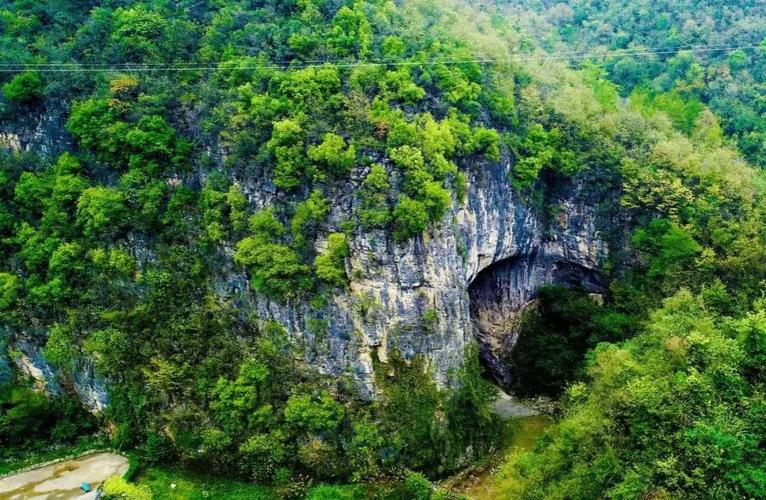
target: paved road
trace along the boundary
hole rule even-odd
[[[94,499],[96,495],[96,489],[103,481],[112,476],[125,474],[129,466],[127,458],[113,453],[96,453],[6,477],[0,480],[0,499],[7,500],[25,500]],[[94,490],[87,494],[79,488],[82,482],[89,482]]]

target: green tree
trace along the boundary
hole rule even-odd
[[[286,423],[297,431],[313,433],[331,432],[337,429],[344,416],[344,408],[327,392],[323,392],[316,397],[309,395],[295,395],[290,397],[287,402],[284,413]]]
[[[250,224],[253,235],[239,242],[234,258],[237,263],[245,267],[250,272],[255,288],[265,294],[282,299],[295,297],[308,290],[312,287],[310,267],[302,262],[297,253],[288,246],[277,241],[287,232],[285,228],[274,216],[270,210],[264,210],[254,215],[251,219]]]
[[[327,249],[320,255],[316,257],[315,264],[317,277],[321,280],[335,287],[343,287],[347,285],[348,279],[346,272],[345,260],[350,254],[349,246],[346,235],[342,233],[333,233],[328,236],[327,245]]]
[[[305,172],[306,162],[303,140],[303,128],[294,120],[284,120],[273,124],[273,132],[271,138],[266,146],[276,159],[276,165],[274,171],[274,183],[279,189],[290,190],[298,187]]]
[[[364,181],[360,193],[360,202],[359,217],[362,225],[365,229],[380,228],[385,228],[391,220],[391,210],[388,201],[392,188],[385,167],[379,164],[374,164]]]
[[[77,222],[82,225],[84,234],[89,237],[101,237],[110,238],[117,234],[127,224],[128,211],[123,194],[119,191],[111,188],[101,186],[87,189],[82,193],[77,204]]]
[[[326,218],[329,214],[332,207],[330,202],[319,190],[313,190],[308,199],[301,203],[296,208],[295,213],[291,221],[291,230],[294,242],[297,247],[304,247],[308,239],[316,235],[319,230],[319,226]]]
[[[39,73],[31,71],[27,71],[16,75],[8,82],[4,84],[2,88],[4,97],[9,101],[20,104],[27,104],[39,100],[44,96],[45,84]]]
[[[393,237],[401,242],[421,234],[426,228],[429,221],[429,216],[427,208],[422,202],[412,199],[405,195],[402,195],[393,212]]]
[[[350,171],[354,164],[356,156],[356,152],[353,144],[347,148],[344,139],[336,134],[330,133],[325,135],[321,144],[309,147],[308,152],[308,157],[318,165],[313,171],[312,177],[316,180],[326,180],[328,174],[335,177],[342,177],[347,175]]]
[[[170,27],[168,20],[161,13],[149,10],[145,5],[138,5],[131,8],[119,8],[114,11],[113,18],[113,28],[110,40],[118,47],[119,53],[123,60],[134,62],[147,62],[164,60],[166,55],[162,53],[163,45],[168,42]]]

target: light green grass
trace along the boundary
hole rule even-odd
[[[171,468],[148,467],[141,470],[134,479],[135,483],[148,486],[154,494],[154,498],[159,500],[164,499],[193,500],[202,499],[251,500],[272,499],[276,496],[271,488],[263,486],[250,484],[240,481],[207,475],[186,470]]]
[[[29,467],[39,464],[67,457],[80,455],[89,451],[101,449],[105,447],[107,443],[103,438],[95,437],[87,437],[74,444],[51,448],[42,448],[11,450],[3,450],[0,454],[0,476]]]
[[[518,454],[532,450],[536,442],[553,421],[550,417],[543,415],[520,418],[509,422],[509,432],[511,437],[502,453],[496,454],[495,458],[461,479],[456,483],[447,482],[446,486],[452,493],[462,495],[470,499],[516,498],[521,488],[521,482],[513,469],[508,466],[509,459]]]
[[[272,487],[250,484],[242,481],[176,468],[148,467],[140,470],[133,480],[136,484],[148,486],[151,490],[155,500],[196,500],[200,499],[247,500],[278,499],[277,491]],[[382,489],[372,485],[317,485],[310,488],[306,496],[307,500],[364,500],[370,498],[386,498],[379,494]]]

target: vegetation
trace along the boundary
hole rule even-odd
[[[580,378],[585,362],[585,353],[604,341],[614,341],[633,336],[638,325],[635,318],[615,311],[612,307],[601,305],[586,293],[551,286],[540,289],[537,306],[526,311],[519,327],[519,339],[509,361],[514,379],[514,389],[516,393],[529,396],[540,395],[559,396],[562,390],[572,381]]]
[[[536,452],[515,459],[509,464],[524,480],[522,498],[571,498],[663,496],[671,498],[682,494],[697,498],[760,497],[766,492],[763,471],[765,466],[763,416],[764,406],[762,364],[764,314],[760,309],[740,319],[724,318],[702,299],[685,290],[666,300],[664,307],[653,313],[645,330],[635,338],[622,344],[601,344],[589,355],[586,382],[572,385],[566,393],[566,416],[548,435]]]
[[[63,450],[68,450],[81,445],[81,440],[85,435],[94,433],[96,429],[94,419],[90,417],[72,397],[65,395],[58,397],[50,397],[33,390],[21,381],[15,382],[11,381],[0,386],[0,471],[4,469],[9,470],[25,463],[29,457],[56,456]],[[50,449],[58,449],[51,454],[43,452]]]
[[[331,484],[384,478],[384,498],[438,498],[430,482],[496,450],[506,431],[489,407],[495,395],[471,349],[444,388],[434,382],[427,358],[390,351],[387,366],[374,370],[379,397],[369,402],[350,380],[311,369],[321,348],[347,360],[358,326],[330,324],[327,312],[344,298],[368,327],[383,305],[354,286],[356,266],[372,238],[401,253],[427,246],[431,236],[451,229],[462,205],[487,176],[508,180],[517,199],[543,214],[553,230],[564,191],[592,201],[601,233],[611,249],[603,270],[609,289],[598,302],[577,290],[544,289],[537,310],[526,314],[512,365],[525,392],[563,396],[561,418],[532,452],[510,459],[504,469],[518,494],[530,498],[764,497],[764,283],[766,279],[766,183],[759,167],[765,163],[761,49],[643,55],[611,53],[573,68],[536,56],[536,43],[550,50],[636,49],[697,43],[758,44],[765,37],[744,20],[763,18],[759,2],[529,2],[523,15],[508,16],[502,7],[424,0],[287,2],[152,0],[125,2],[7,0],[0,3],[0,49],[9,61],[28,65],[1,75],[0,119],[11,131],[44,122],[51,138],[4,136],[0,162],[0,447],[9,457],[53,443],[70,444],[108,421],[112,446],[139,452],[149,467],[143,479],[158,496],[171,495],[158,483],[174,476],[187,492],[186,471],[166,471],[167,463],[230,477],[231,495],[256,496],[276,488],[282,496],[352,497],[360,490]],[[44,345],[38,356],[59,374],[60,397],[38,393],[13,367],[26,337]],[[68,394],[84,368],[109,381],[110,405],[97,423]],[[435,338],[443,304],[429,304],[409,334]],[[311,312],[310,344],[291,313],[283,326],[268,316],[279,307]],[[49,78],[43,64],[74,63],[110,71],[61,71]],[[148,495],[146,488],[114,480],[111,495]],[[203,489],[223,487],[210,477]],[[311,490],[311,480],[332,483]]]
[[[658,1],[647,4],[621,0],[612,0],[596,3],[579,0],[555,3],[526,0],[519,2],[503,2],[512,6],[508,18],[515,19],[525,32],[550,51],[596,53],[594,59],[603,69],[608,78],[617,85],[621,95],[642,103],[643,113],[665,112],[680,130],[692,135],[695,123],[707,105],[720,117],[723,132],[735,139],[742,154],[755,165],[766,166],[765,132],[766,120],[760,103],[766,67],[763,60],[763,42],[766,38],[766,10],[758,1],[724,2],[709,0]]]

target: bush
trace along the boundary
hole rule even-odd
[[[288,246],[277,241],[287,232],[284,226],[276,219],[271,211],[265,210],[254,215],[250,222],[254,235],[239,242],[234,258],[235,262],[247,268],[252,277],[254,287],[261,292],[274,297],[283,299],[297,296],[312,287],[311,268],[303,263],[297,253]]]
[[[383,228],[387,226],[391,219],[391,209],[388,202],[388,197],[391,191],[391,187],[385,167],[379,164],[374,164],[364,181],[360,193],[360,205],[359,216],[362,226],[366,229],[379,228]]]
[[[40,99],[44,96],[45,84],[40,75],[35,72],[23,72],[13,77],[11,81],[3,85],[2,89],[5,97],[8,101],[20,104],[26,104]]]
[[[515,390],[524,395],[546,394],[556,396],[581,373],[584,366],[586,352],[600,342],[622,340],[632,333],[631,327],[635,326],[630,318],[611,311],[594,301],[587,293],[558,286],[546,286],[539,291],[537,309],[524,312],[519,329],[519,337],[511,356],[511,361]]]
[[[110,237],[116,234],[125,226],[128,213],[124,196],[120,191],[103,186],[86,189],[82,194],[77,204],[77,221],[82,225],[84,234],[90,236]]]
[[[407,491],[413,500],[430,500],[434,493],[434,488],[430,481],[426,477],[419,473],[415,472],[407,472],[404,483]]]
[[[421,202],[404,195],[399,198],[399,202],[394,210],[393,216],[394,222],[393,237],[398,241],[404,241],[421,234],[426,228],[429,221],[429,215],[426,206]]]
[[[328,236],[327,250],[316,258],[315,262],[317,278],[335,287],[344,287],[348,282],[348,277],[346,273],[345,261],[348,256],[350,251],[346,235],[342,233],[334,233]]]
[[[332,176],[340,177],[348,174],[353,166],[356,158],[356,152],[353,145],[346,148],[345,140],[341,137],[335,134],[330,133],[325,135],[321,144],[317,146],[313,146],[308,149],[308,157],[319,166],[313,177],[317,180],[325,180],[328,174]]]
[[[296,430],[311,433],[318,433],[335,430],[343,419],[344,411],[343,406],[336,402],[329,393],[325,391],[316,398],[309,395],[301,395],[291,396],[287,403],[284,411],[285,421]]]
[[[102,488],[103,498],[106,500],[151,500],[153,496],[152,492],[147,486],[130,484],[122,478],[117,476],[113,476],[105,481]]]
[[[314,189],[308,199],[298,205],[291,222],[291,230],[295,246],[300,248],[305,245],[307,239],[316,235],[320,225],[328,215],[331,209],[331,204],[329,200],[323,196],[320,191]]]
[[[282,435],[276,432],[269,434],[259,434],[251,437],[244,443],[240,446],[239,451],[242,458],[241,466],[246,473],[256,482],[271,482],[274,478],[276,472],[287,457],[287,451],[284,445],[284,439]]]

